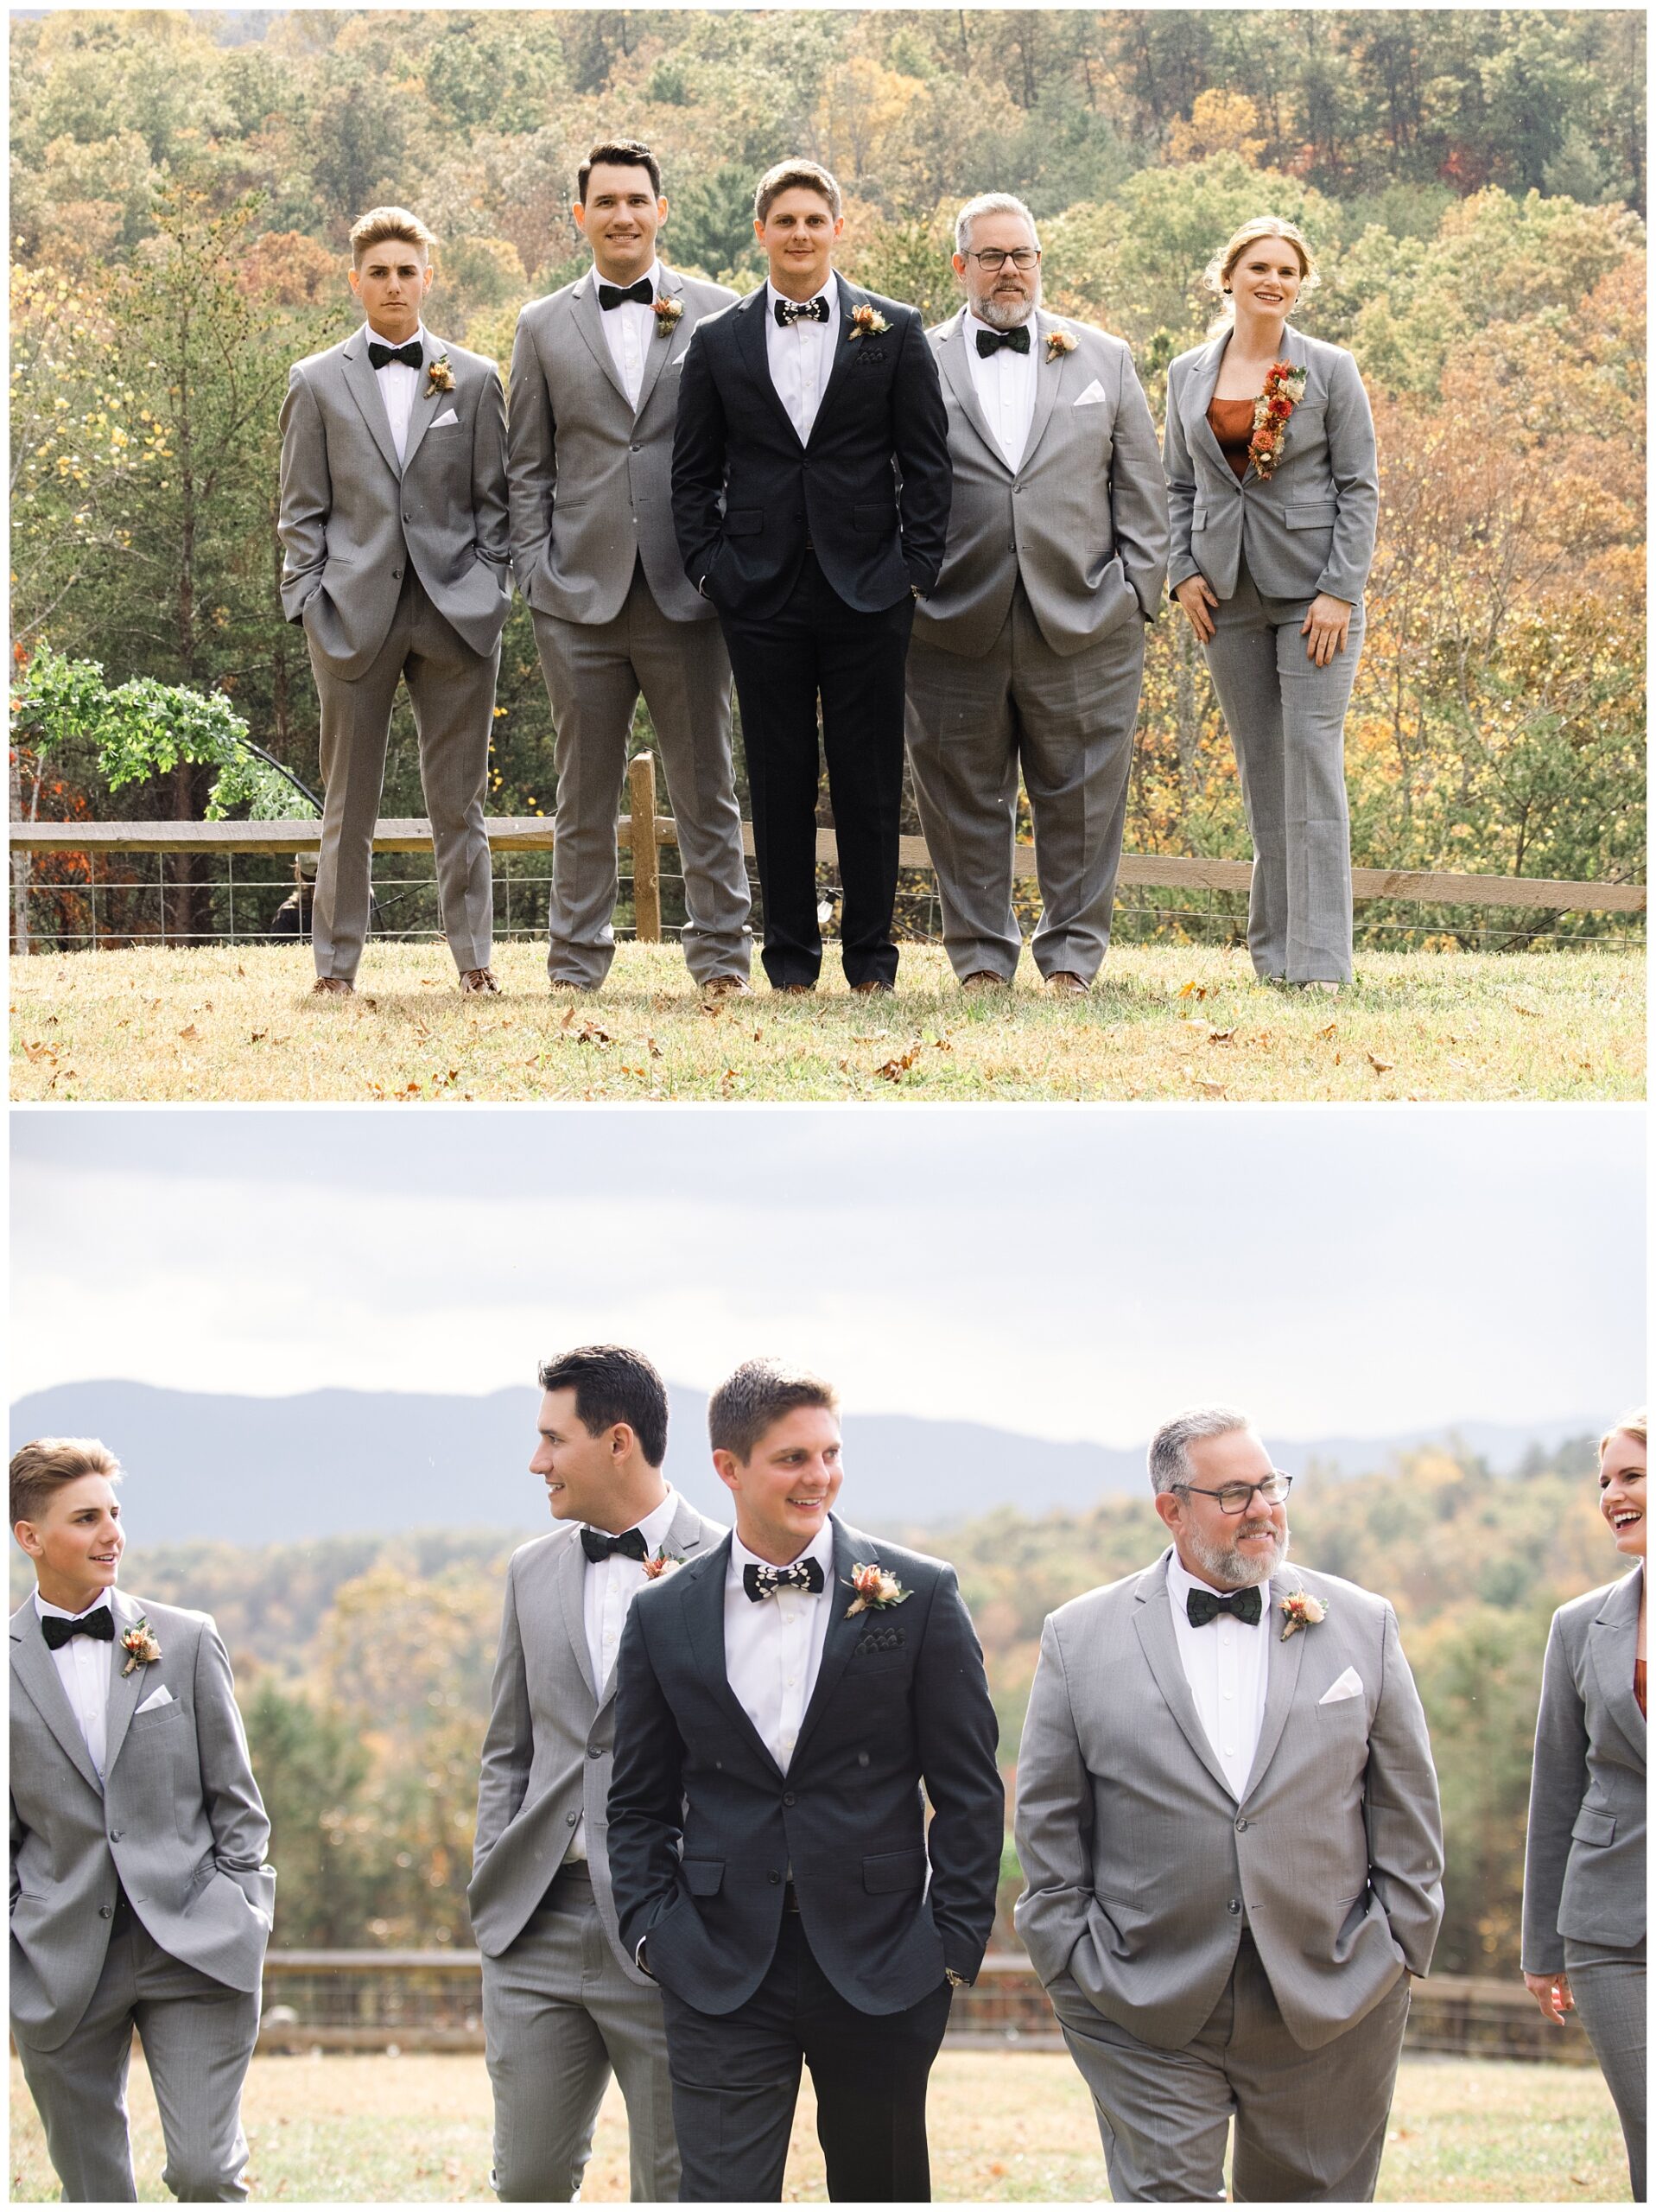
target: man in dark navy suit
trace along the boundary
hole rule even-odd
[[[994,1719],[980,1649],[951,1567],[860,1533],[828,1513],[842,1479],[836,1394],[815,1376],[759,1360],[746,1363],[713,1395],[708,1417],[715,1466],[736,1502],[734,1534],[638,1595],[618,1655],[615,1753],[608,1804],[608,1852],[623,1944],[662,1986],[683,2202],[779,2202],[803,2063],[810,2066],[832,2200],[929,2202],[925,2091],[955,1988],[976,1976],[993,1923],[1005,1819]]]
[[[890,989],[898,964],[891,929],[898,857],[905,663],[915,603],[934,583],[944,554],[952,478],[940,378],[917,310],[851,286],[830,265],[843,220],[838,184],[816,163],[794,159],[767,171],[755,194],[755,230],[771,263],[767,283],[696,327],[682,372],[673,461],[673,519],[687,575],[718,609],[729,649],[740,707],[765,922],[764,966],[776,989],[814,988],[822,960],[815,883],[818,696],[842,881],[841,953],[847,980],[859,991]]]

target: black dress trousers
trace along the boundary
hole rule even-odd
[[[780,612],[757,622],[720,611],[739,702],[765,915],[763,963],[773,988],[816,984],[822,953],[815,882],[815,812],[819,786],[818,702],[842,885],[841,957],[848,983],[893,982],[899,957],[891,932],[898,870],[904,753],[904,671],[914,609],[911,596],[875,613],[855,611],[828,585],[813,553],[807,550],[792,591]]]

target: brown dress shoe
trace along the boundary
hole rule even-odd
[[[1010,991],[1012,988],[1012,981],[992,970],[977,970],[961,979],[960,988],[963,992],[977,994]]]
[[[1090,995],[1090,984],[1075,972],[1059,970],[1046,978],[1045,988],[1048,995],[1057,997],[1084,997]]]
[[[801,982],[771,987],[771,995],[814,995],[815,986]]]
[[[311,996],[349,996],[354,995],[354,984],[346,978],[318,976],[312,987]]]
[[[499,994],[499,985],[490,967],[485,966],[463,972],[460,979],[460,988],[462,995]]]
[[[712,978],[701,986],[700,995],[704,1003],[715,1003],[731,997],[752,995],[751,983],[746,976],[733,973]]]
[[[893,995],[895,987],[892,983],[879,979],[870,979],[852,986],[853,994],[859,995]]]

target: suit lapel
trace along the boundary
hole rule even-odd
[[[562,1623],[582,1679],[595,1701],[598,1696],[598,1686],[594,1681],[585,1621],[585,1555],[577,1529],[558,1560],[555,1579]]]
[[[595,362],[631,413],[632,410],[624,384],[613,359],[603,327],[603,313],[597,298],[598,276],[594,268],[576,283],[571,296],[572,316]],[[641,391],[639,410],[649,384],[649,369],[646,365],[645,384]]]
[[[1305,1641],[1316,1630],[1303,1627],[1285,1642],[1275,1625],[1280,1600],[1301,1587],[1297,1579],[1273,1579],[1266,1593],[1268,1648],[1266,1694],[1259,1735],[1241,1802],[1245,1803],[1263,1778],[1281,1738],[1297,1689]]]
[[[848,1529],[834,1516],[829,1516],[834,1533],[831,1586],[825,1595],[830,1613],[815,1683],[802,1721],[794,1751],[794,1763],[799,1762],[819,1719],[837,1689],[855,1645],[870,1622],[867,1613],[847,1617],[847,1608],[852,1602],[851,1572],[853,1564],[878,1563],[879,1549],[872,1538]]]
[[[972,335],[964,306],[942,335],[936,352],[942,378],[955,397],[992,461],[1010,477],[1012,474],[988,425],[977,393],[968,349]]]
[[[119,1637],[144,1616],[143,1606],[117,1590],[113,1595],[117,1623],[117,1638],[111,1650],[110,1689],[106,1711],[105,1775],[111,1774],[134,1713],[143,1695],[160,1680],[145,1666],[135,1667],[130,1674],[124,1673],[130,1656],[122,1649]]]
[[[668,327],[666,337],[662,336],[660,327],[652,329],[645,357],[637,411],[641,417],[668,361],[685,334],[683,315],[676,324]],[[658,298],[681,298],[683,289],[682,280],[676,272],[662,267]]]
[[[102,1786],[41,1630],[32,1594],[11,1618],[12,1659],[14,1674],[71,1764],[93,1789],[102,1794]]]
[[[1065,353],[1050,363],[1046,358],[1046,338],[1049,331],[1061,327],[1057,319],[1037,310],[1031,338],[1037,351],[1036,401],[1019,470],[1027,467],[1036,454],[1065,383],[1074,353]]]
[[[1222,359],[1230,337],[1228,331],[1212,342],[1202,362],[1198,363],[1187,386],[1183,410],[1187,444],[1201,443],[1214,462],[1229,476],[1234,474],[1208,420],[1208,410],[1213,398]]]
[[[777,1774],[782,1772],[729,1682],[725,1649],[724,1629],[725,1585],[730,1554],[729,1536],[694,1566],[687,1566],[674,1580],[680,1592],[686,1630],[700,1678],[721,1703],[731,1723],[752,1750]]]
[[[739,346],[746,363],[750,375],[790,438],[798,445],[798,434],[777,392],[770,372],[767,341],[768,285],[763,284],[732,312]]]
[[[1588,1630],[1588,1649],[1604,1702],[1631,1746],[1643,1752],[1646,1738],[1646,1722],[1639,1707],[1634,1688],[1638,1617],[1644,1569],[1641,1566],[1614,1585]]]
[[[1167,1588],[1167,1560],[1165,1556],[1140,1581],[1133,1619],[1141,1646],[1157,1686],[1193,1752],[1228,1797],[1234,1799],[1232,1789],[1208,1741],[1180,1659]]]
[[[669,1555],[678,1557],[687,1565],[699,1555],[704,1546],[705,1522],[695,1510],[681,1496],[662,1547]],[[613,1667],[598,1694],[598,1705],[600,1712],[612,1701],[617,1684]]]
[[[807,448],[813,443],[848,371],[854,344],[869,342],[854,335],[851,320],[853,310],[862,302],[863,296],[854,293],[845,279],[835,272],[834,277],[839,300],[839,325],[834,355],[812,424],[810,439],[807,441]]]
[[[454,405],[454,391],[435,388],[428,380],[417,390],[412,404],[405,441],[403,472],[405,476],[428,428],[443,405]],[[424,342],[424,370],[447,353],[446,343],[427,331]]]
[[[1295,365],[1309,368],[1309,359],[1305,344],[1300,334],[1290,326],[1285,326],[1283,345],[1278,358]],[[1284,435],[1285,453],[1294,440],[1300,411],[1298,404],[1290,416]],[[1317,435],[1325,435],[1319,425]],[[1250,476],[1255,474],[1250,463]],[[1308,372],[1307,389],[1309,393],[1310,380]]]
[[[402,472],[378,378],[367,356],[367,334],[365,326],[343,344],[342,353],[346,384],[385,461],[394,475],[400,477]]]

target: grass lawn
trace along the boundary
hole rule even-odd
[[[253,2062],[244,2103],[252,2197],[294,2202],[489,2202],[491,2097],[481,2057],[441,2055],[262,2057]],[[1380,2202],[1625,2202],[1629,2196],[1624,2154],[1610,2100],[1595,2069],[1405,2058],[1378,2192]],[[1104,2167],[1088,2095],[1063,2055],[945,2053],[933,2072],[929,2113],[935,2197],[940,2202],[1077,2202],[1106,2198]],[[16,2060],[11,2068],[11,2200],[39,2202],[57,2193]],[[627,2199],[625,2112],[613,2086],[602,2110],[581,2200],[619,2202]],[[170,2201],[159,2181],[162,2152],[154,2100],[141,2058],[135,2056],[130,2095],[141,2201]],[[808,2077],[790,2149],[786,2201],[825,2201]]]
[[[853,998],[837,975],[809,1001],[756,994],[713,1014],[701,1009],[676,947],[624,944],[600,995],[552,998],[538,945],[515,942],[498,950],[501,997],[463,1002],[442,947],[389,944],[371,945],[355,1000],[312,1001],[308,950],[264,945],[49,955],[12,959],[12,1097],[20,1100],[1564,1100],[1636,1098],[1643,1095],[1644,958],[1642,947],[1529,955],[1415,953],[1363,956],[1355,983],[1338,998],[1258,986],[1239,950],[1139,945],[1113,951],[1090,999],[1050,1001],[1033,987],[1028,962],[1011,997],[962,997],[939,949],[906,948],[894,997]]]

